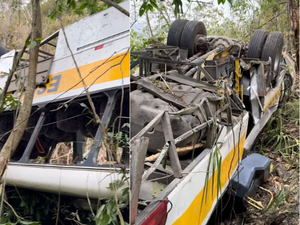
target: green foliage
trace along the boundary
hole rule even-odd
[[[156,0],[146,0],[148,1],[144,1],[139,10],[139,16],[143,16],[145,12],[150,12],[148,11],[154,12],[154,8],[155,9],[159,10]],[[175,15],[177,15],[181,13],[183,13],[182,6],[182,0],[172,0],[172,6],[174,6],[174,11]],[[159,1],[163,1],[165,0],[161,0]]]
[[[18,219],[17,222],[13,223],[11,222],[1,223],[0,225],[41,225],[41,223],[37,222],[28,221],[24,221],[20,219]]]
[[[300,119],[299,110],[299,99],[293,99],[292,101],[288,102],[283,106],[283,110],[282,113],[284,117],[290,121],[294,122],[297,125],[299,125],[299,117]]]
[[[139,34],[133,30],[131,30],[130,35],[130,51],[132,52],[136,51],[140,51],[144,49],[150,43],[150,39],[149,38],[145,38],[143,35]],[[132,62],[138,58],[138,56],[130,56]]]
[[[299,149],[300,145],[299,140],[290,135],[288,130],[283,126],[284,121],[283,116],[282,109],[279,109],[277,114],[279,115],[272,117],[267,126],[267,129],[262,139],[262,146],[268,147],[273,151],[280,153],[287,162],[292,163],[291,156],[293,154],[299,155]]]
[[[227,1],[231,6],[232,4],[232,0],[218,0],[218,4],[220,5],[221,4],[225,4]]]
[[[58,202],[58,196],[54,194],[45,193],[23,189],[20,188],[16,189],[13,187],[6,187],[6,192],[7,200],[10,205],[4,203],[0,221],[0,225],[6,225],[10,224],[21,225],[55,224],[57,214],[62,222],[63,220],[65,225],[79,225],[77,224],[95,225],[94,219],[89,211],[78,210],[73,204],[75,199],[71,197],[60,196],[60,202]],[[118,188],[123,192],[123,198],[118,201],[119,207],[123,209],[125,204],[129,203],[129,189],[120,185],[127,183],[128,178],[124,175],[121,180],[110,185],[113,189]],[[114,212],[116,217],[113,201],[107,209],[111,218],[115,216],[112,215]],[[104,204],[111,199],[100,199]],[[57,212],[59,204],[59,214]],[[10,207],[13,207],[15,214],[11,208]]]
[[[127,181],[128,184],[129,177],[128,177],[123,173],[122,179],[121,180],[117,180],[109,184],[108,190],[109,188],[112,192],[116,192],[120,190],[121,190],[123,196],[119,199],[117,199],[117,204],[115,196],[110,197],[112,198],[106,199],[102,199],[105,203],[101,205],[97,212],[97,213],[94,220],[96,223],[96,225],[115,225],[119,224],[119,220],[117,216],[117,206],[121,212],[122,211],[129,206],[129,187],[126,187],[122,189]],[[127,224],[126,221],[125,224]]]
[[[15,110],[19,108],[21,104],[21,102],[13,97],[13,96],[9,94],[7,95],[6,95],[2,111],[0,112],[1,114],[4,110],[8,109],[11,110]],[[0,103],[1,105],[2,94],[2,90],[0,87]]]
[[[112,148],[112,150],[116,150],[117,148],[118,147],[125,148],[129,148],[129,144],[130,140],[129,136],[129,132],[123,132],[121,131],[117,133],[110,132],[109,128],[108,130],[107,128],[107,132],[106,134],[110,144]],[[123,128],[130,127],[130,125],[129,123],[125,123],[122,127]],[[117,145],[118,143],[118,146]]]
[[[54,195],[49,195],[49,197],[45,195],[36,193],[37,192],[20,189],[18,192],[14,191],[15,192],[10,192],[8,200],[16,212],[18,213],[19,217],[15,215],[10,207],[5,207],[2,213],[2,216],[0,222],[2,224],[20,224],[37,225],[41,224],[40,221],[44,220],[49,217],[50,212],[56,207],[56,203],[52,200],[58,198]],[[24,219],[22,218],[26,218],[26,222]]]
[[[135,41],[131,41],[131,46],[137,46],[138,49],[146,43],[153,41],[148,39],[152,36],[157,37],[158,36],[166,38],[168,32],[168,28],[167,24],[171,24],[174,19],[185,19],[202,21],[206,26],[208,35],[228,36],[242,41],[249,42],[252,34],[255,29],[264,29],[270,31],[279,31],[283,33],[285,39],[289,38],[290,33],[289,16],[287,12],[287,4],[273,0],[264,1],[264,0],[251,1],[237,0],[218,0],[219,4],[230,3],[230,9],[224,9],[216,6],[210,2],[187,3],[187,7],[192,7],[192,14],[188,9],[185,13],[180,10],[174,12],[174,4],[180,8],[184,1],[172,2],[172,7],[167,1],[143,1],[138,11],[139,15],[142,16],[147,12],[151,22],[141,34],[135,34],[135,31],[132,32],[131,37]],[[160,12],[161,17],[157,19],[156,25],[159,22],[159,26],[154,27],[152,21],[159,14],[156,12]],[[285,40],[287,49],[291,49],[291,41]],[[149,34],[149,26],[151,26],[153,35]]]
[[[215,176],[218,176],[216,177],[217,183],[217,199],[219,199],[219,196],[221,192],[222,187],[221,186],[222,165],[222,156],[220,150],[221,146],[222,148],[222,143],[217,143],[215,140],[215,142],[212,149],[210,153],[207,169],[205,179],[205,185],[203,189],[203,190],[200,213],[201,214],[202,209],[205,204],[207,200],[207,196],[214,196],[215,185],[214,184],[215,180]],[[212,193],[208,193],[209,183],[210,178],[212,181],[211,187]],[[215,130],[217,129],[216,122],[216,120],[213,125]]]
[[[158,5],[156,0],[146,0],[145,2],[144,0],[139,10],[139,16],[143,16],[145,12],[150,12],[148,11],[154,12],[154,9],[159,10],[160,10],[158,6],[156,5]],[[181,0],[172,0],[172,5],[174,8],[174,13],[177,18],[178,13],[179,14],[182,14],[183,12],[183,1]],[[227,1],[231,6],[232,4],[232,0],[218,0],[218,4],[225,4]],[[164,0],[159,0],[162,2],[164,2]],[[187,2],[190,2],[190,0],[187,0]]]
[[[85,11],[86,12],[90,15],[91,15],[104,10],[110,7],[110,5],[97,0],[66,0],[68,1],[62,0],[56,0],[56,7],[52,10],[48,16],[49,18],[53,19],[63,14],[63,12],[67,9],[72,10],[75,14],[79,15],[83,15]],[[121,0],[116,0],[115,3],[119,3],[123,1]]]

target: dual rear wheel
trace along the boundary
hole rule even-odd
[[[167,45],[179,47],[188,50],[188,57],[190,57],[196,54],[197,52],[197,39],[202,36],[206,36],[207,35],[205,26],[202,22],[198,21],[179,20],[175,20],[172,24],[168,33],[167,41]]]
[[[283,35],[279,32],[271,32],[269,35],[267,31],[261,30],[256,30],[253,34],[249,45],[247,58],[252,58],[259,59],[263,61],[268,61],[270,57],[271,59],[271,72],[268,77],[267,80],[267,84],[268,84],[278,76],[280,72],[280,62],[282,58],[282,51],[284,42],[283,39]]]

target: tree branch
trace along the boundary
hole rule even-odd
[[[130,15],[130,13],[122,7],[117,4],[114,2],[110,0],[100,0],[103,2],[111,6],[112,6],[124,14],[129,17]]]
[[[32,33],[30,33],[27,38],[23,47],[23,48],[18,54],[17,58],[14,60],[12,69],[11,70],[8,76],[7,80],[5,84],[5,86],[2,92],[0,109],[0,113],[2,113],[5,100],[10,83],[14,73],[15,73],[20,61],[27,46],[26,43],[30,40],[31,34]]]
[[[96,123],[101,125],[101,121],[100,118],[97,113],[93,102],[90,95],[86,84],[82,76],[79,68],[76,61],[73,53],[69,45],[69,44],[65,31],[64,26],[63,26],[61,18],[60,17],[60,21],[62,29],[67,46],[71,54],[72,58],[77,70],[79,76],[81,80],[87,95],[88,101],[92,110],[94,118]]]

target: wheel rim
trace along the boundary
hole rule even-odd
[[[275,72],[278,70],[280,58],[280,54],[278,51],[274,60],[274,64],[273,69]]]

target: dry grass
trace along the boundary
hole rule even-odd
[[[55,149],[54,150],[50,160],[50,164],[70,165],[74,164],[73,153],[73,142],[61,142],[57,144]],[[100,149],[97,160],[97,164],[99,165],[103,164],[107,162],[106,155],[106,148],[104,146]],[[87,138],[86,140],[84,149],[83,154],[84,157],[87,157],[90,150],[93,144],[94,139],[90,138]],[[45,158],[43,157],[38,157],[35,161],[35,163],[43,163],[45,162]]]

